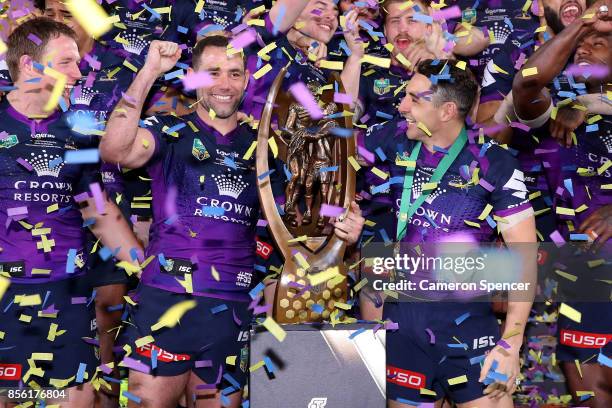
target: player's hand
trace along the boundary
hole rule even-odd
[[[361,234],[365,222],[360,209],[357,203],[353,201],[350,206],[348,212],[344,218],[341,217],[334,222],[334,234],[349,245],[351,245],[357,242]]]
[[[581,232],[593,236],[595,240],[593,249],[596,250],[606,243],[612,236],[612,203],[599,208],[594,212],[580,225],[579,230]]]
[[[143,70],[147,70],[156,75],[156,77],[168,71],[175,66],[181,56],[182,51],[179,47],[177,43],[166,41],[155,40],[151,42]]]
[[[411,70],[415,70],[417,66],[421,61],[429,59],[436,59],[435,55],[427,49],[426,43],[422,39],[422,41],[413,42],[408,48],[405,56],[411,64],[410,67]]]
[[[452,58],[452,53],[444,51],[446,44],[446,40],[444,37],[442,26],[441,27],[442,22],[435,21],[431,24],[432,30],[431,34],[425,36],[425,46],[426,50],[430,52],[435,58],[441,59]]]
[[[489,396],[490,398],[497,399],[501,397],[505,394],[512,395],[517,388],[516,380],[520,370],[519,351],[520,347],[516,347],[512,346],[508,351],[500,346],[495,346],[492,350],[488,352],[481,370],[479,381],[483,382],[492,367],[495,360],[497,363],[496,372],[507,376],[506,382],[496,382],[492,383],[485,388],[484,394]]]
[[[309,50],[308,48],[309,53],[311,53],[316,56],[316,60],[313,64],[317,67],[320,67],[321,61],[326,59],[327,57],[328,52],[327,45],[319,42],[318,41],[316,45],[310,45]]]
[[[247,14],[243,17],[242,22],[244,24],[248,24],[249,21],[257,19],[267,11],[265,9],[261,9],[255,12],[253,11],[257,9],[251,9],[253,10],[249,10]]]
[[[345,40],[350,51],[351,51],[351,55],[354,55],[360,58],[364,56],[364,51],[363,42],[359,34],[359,27],[358,23],[359,15],[357,9],[351,9],[346,15],[346,25],[343,31]]]
[[[585,19],[585,23],[590,26],[596,31],[602,33],[612,33],[612,0],[599,0],[583,13],[587,15],[593,14],[593,18]],[[608,11],[601,11],[602,6],[607,7]]]
[[[572,132],[585,121],[587,112],[579,109],[575,109],[569,106],[566,106],[559,109],[555,119],[550,121],[549,128],[552,137],[561,145],[569,148],[572,144]]]

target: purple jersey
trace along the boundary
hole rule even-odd
[[[145,269],[141,280],[145,284],[171,291],[185,293],[184,289],[179,282],[191,276],[194,294],[238,300],[247,300],[255,261],[255,229],[259,213],[259,205],[254,167],[254,156],[244,160],[245,153],[256,139],[249,127],[241,126],[224,136],[204,123],[197,114],[193,113],[178,119],[171,117],[152,117],[145,121],[156,140],[156,151],[147,166],[152,182],[154,223],[151,228],[151,239],[146,255],[156,257]],[[178,137],[172,136],[176,132]]]
[[[488,63],[496,54],[511,35],[531,33],[539,27],[539,19],[528,11],[525,14],[522,10],[524,3],[508,0],[458,0],[449,2],[448,6],[457,5],[463,10],[461,18],[449,22],[449,32],[453,32],[456,26],[462,22],[468,23],[482,30],[491,40],[489,46],[475,56],[467,57],[470,67],[478,78],[482,79],[484,70]]]
[[[555,206],[561,230],[565,232],[568,240],[568,222],[572,222],[576,230],[596,209],[612,204],[612,191],[609,187],[612,183],[612,168],[608,167],[612,153],[612,118],[606,115],[601,119],[591,124],[584,124],[575,130],[577,145],[570,148],[559,148],[560,161],[555,193]],[[575,210],[575,214],[560,214],[558,207]]]
[[[462,150],[435,189],[408,222],[407,232],[402,241],[409,242],[436,242],[454,235],[470,237],[474,242],[489,242],[494,238],[495,226],[493,216],[506,217],[530,208],[522,172],[518,167],[518,163],[509,152],[503,149],[492,140],[487,139],[484,144],[480,145],[470,141]],[[403,121],[394,120],[378,128],[372,132],[366,141],[367,146],[371,138],[374,147],[381,146],[390,165],[391,176],[388,181],[396,212],[399,212],[406,168],[395,164],[396,159],[407,160],[416,143],[406,138]],[[441,151],[431,152],[422,146],[417,162],[412,189],[412,201],[421,194],[423,184],[428,182],[445,153]],[[488,203],[493,207],[485,221],[478,220]],[[479,183],[473,184],[473,175],[478,170]],[[468,225],[465,221],[478,224],[480,228]]]
[[[369,126],[389,120],[395,115],[400,104],[405,95],[405,88],[407,81],[411,78],[412,74],[407,70],[402,67],[392,65],[389,70],[376,67],[366,70],[362,75],[360,80],[359,95],[360,101],[364,107],[364,115],[359,121]]]
[[[305,54],[291,45],[286,36],[281,33],[277,36],[273,36],[273,26],[268,16],[265,17],[266,27],[257,27],[257,33],[260,37],[258,43],[263,44],[276,43],[276,48],[269,52],[270,60],[266,61],[256,55],[256,49],[249,52],[248,65],[249,71],[252,75],[269,63],[272,69],[259,79],[251,78],[251,82],[246,94],[243,106],[243,111],[248,114],[252,114],[256,119],[260,118],[266,99],[273,83],[282,68],[288,65],[288,72],[283,83],[283,91],[295,83],[300,81],[306,84],[313,82],[321,86],[326,85],[332,71],[318,68],[310,62]]]
[[[19,263],[21,268],[17,273],[10,274],[14,283],[42,283],[76,276],[84,272],[83,266],[87,254],[83,251],[86,233],[80,211],[74,197],[88,191],[91,184],[98,181],[98,164],[67,164],[64,160],[66,152],[96,147],[91,138],[73,132],[66,116],[58,111],[47,118],[39,121],[31,120],[13,109],[6,100],[0,106],[0,114],[4,120],[3,133],[0,137],[0,173],[4,176],[0,185],[0,220],[5,231],[0,236],[0,263]]]

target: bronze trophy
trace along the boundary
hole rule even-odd
[[[345,303],[348,295],[347,268],[343,261],[346,247],[345,243],[334,235],[328,218],[320,214],[322,204],[348,208],[355,195],[355,170],[349,165],[348,158],[355,155],[355,137],[339,137],[333,134],[334,127],[352,129],[352,117],[344,115],[328,116],[351,110],[349,106],[333,103],[334,87],[315,83],[306,84],[319,103],[324,114],[323,119],[312,119],[308,111],[289,94],[281,89],[287,69],[283,69],[275,79],[268,95],[259,126],[256,156],[257,175],[269,173],[269,145],[276,145],[278,150],[277,158],[284,162],[291,174],[285,188],[286,203],[283,216],[276,205],[269,177],[257,180],[260,202],[272,236],[285,261],[277,283],[272,317],[279,323],[298,323],[328,320],[335,307],[336,302]],[[338,267],[336,276],[317,284],[317,274],[330,275],[329,270]],[[338,74],[333,74],[330,83],[336,83],[338,92],[344,92]],[[335,166],[338,170],[328,171]]]

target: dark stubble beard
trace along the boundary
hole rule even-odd
[[[562,22],[558,13],[549,7],[544,5],[544,16],[547,24],[552,30],[555,34],[559,34],[565,27]]]

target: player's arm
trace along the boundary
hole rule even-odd
[[[520,371],[519,351],[522,345],[525,329],[533,302],[537,280],[537,242],[535,220],[533,209],[529,208],[505,218],[506,223],[500,223],[501,233],[510,251],[517,255],[518,264],[522,266],[520,279],[514,281],[528,285],[526,290],[509,292],[508,306],[502,338],[511,348],[505,348],[498,345],[487,355],[481,371],[480,381],[485,379],[494,361],[497,361],[498,365],[495,371],[508,376],[504,388],[497,388],[493,385],[489,386],[485,393],[491,390],[492,397],[501,395],[505,392],[512,394],[516,388],[516,379]]]
[[[94,198],[90,198],[86,201],[86,205],[80,210],[84,220],[92,219],[96,220],[90,228],[103,245],[114,251],[118,248],[121,248],[115,256],[118,260],[132,263],[136,263],[129,252],[134,248],[142,255],[142,248],[124,217],[119,209],[107,196],[105,192],[102,193],[104,209],[98,209]]]
[[[356,10],[351,10],[346,16],[346,25],[344,28],[344,37],[351,54],[346,60],[341,75],[341,79],[346,92],[351,96],[354,102],[359,101],[359,93],[361,74],[361,61],[364,55],[363,43],[359,35],[357,18],[358,16]]]
[[[531,121],[539,118],[551,108],[551,98],[546,88],[564,68],[568,60],[572,56],[577,45],[582,38],[591,31],[591,24],[583,18],[578,18],[553,38],[542,45],[529,59],[522,69],[520,73],[515,76],[512,89],[514,101],[514,108],[519,118],[524,121]],[[525,75],[526,70],[538,71],[531,75]]]
[[[146,97],[157,78],[162,74],[174,66],[180,57],[181,51],[176,43],[161,41],[153,41],[150,46],[146,61],[143,67],[139,72],[124,96],[116,106],[108,121],[105,134],[100,143],[100,152],[102,159],[108,162],[115,163],[127,168],[139,168],[146,164],[155,151],[155,139],[147,129],[137,127]]]
[[[270,10],[269,15],[270,19],[273,24],[277,24],[277,27],[280,32],[285,32],[290,29],[309,2],[309,0],[277,0]],[[279,16],[281,17],[279,21]]]

